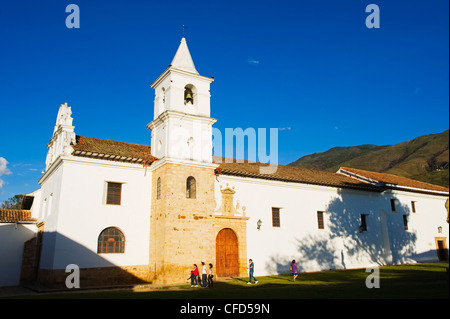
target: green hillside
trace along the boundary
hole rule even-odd
[[[290,164],[290,166],[300,167],[335,172],[342,166],[392,174],[447,187],[449,187],[449,130],[442,133],[427,135],[415,138],[414,140],[408,141],[393,145],[378,146],[374,145],[364,145],[348,147],[335,147],[323,153],[317,153],[305,156]]]

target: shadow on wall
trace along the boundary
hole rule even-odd
[[[12,223],[0,223],[0,287],[9,286],[17,286],[20,282],[22,261],[23,243],[35,237],[36,232],[31,229],[36,225],[27,225]]]
[[[388,192],[382,194],[376,193],[371,196],[363,196],[360,201],[354,200],[359,196],[352,192],[340,190],[337,197],[330,201],[324,214],[324,229],[318,229],[317,224],[315,232],[295,239],[296,250],[294,256],[272,256],[266,265],[266,269],[272,273],[284,274],[289,273],[289,269],[292,259],[296,259],[300,272],[367,267],[373,265],[401,264],[413,261],[414,256],[418,256],[415,250],[415,245],[417,238],[415,231],[405,230],[404,215],[410,215],[410,208],[406,205],[401,205],[396,201],[395,213],[391,211],[390,203],[393,195]],[[362,222],[365,218],[365,228]],[[379,207],[381,202],[384,207]]]
[[[80,288],[94,287],[132,285],[151,282],[150,270],[148,265],[123,266],[118,266],[109,261],[105,258],[107,254],[99,254],[67,237],[57,232],[43,232],[43,244],[40,248],[37,238],[29,243],[34,249],[33,271],[34,275],[22,274],[22,278],[28,278],[28,280],[23,280],[21,284],[39,284],[54,289],[66,289],[66,279],[71,276],[69,280],[74,283],[73,277],[75,273],[72,268],[66,269],[68,265],[75,265],[79,270],[79,280]],[[126,244],[124,252],[119,255],[126,254]],[[37,261],[39,251],[41,251],[40,257]]]

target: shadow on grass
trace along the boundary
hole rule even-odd
[[[449,298],[449,276],[447,271],[448,263],[424,264],[380,267],[380,288],[368,289],[364,283],[369,274],[363,269],[332,271],[309,273],[301,273],[294,283],[290,275],[268,276],[258,277],[258,284],[247,285],[248,278],[237,278],[223,282],[215,282],[212,288],[189,287],[191,285],[181,285],[156,288],[150,285],[139,288],[104,291],[69,292],[56,294],[45,294],[21,297],[57,299],[61,298],[80,299],[346,299],[369,298],[399,299],[404,298]]]

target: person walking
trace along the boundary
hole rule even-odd
[[[258,282],[254,276],[253,277],[254,271],[254,264],[252,260],[253,259],[249,259],[249,267],[248,265],[249,273],[249,280],[247,284],[251,284],[252,278],[254,279],[256,285]]]
[[[207,281],[208,279],[208,287],[212,288],[213,286],[213,275],[212,270],[213,266],[212,263],[209,263],[208,277]]]
[[[204,262],[201,262],[202,266],[202,285],[200,285],[204,288],[208,287],[207,286],[207,273],[206,266]]]
[[[192,265],[194,266],[192,270],[191,271],[191,287],[197,287],[198,285],[198,279],[197,281],[198,275],[198,269],[196,264]]]
[[[296,279],[298,275],[298,266],[296,264],[295,260],[292,260],[290,268],[291,271],[293,276],[293,281],[295,282]]]

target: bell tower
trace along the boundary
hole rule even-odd
[[[210,84],[215,80],[199,75],[192,60],[185,38],[183,37],[173,60],[167,69],[152,83],[151,87],[155,90],[154,111],[154,120],[146,126],[152,131],[151,140],[151,149],[152,155],[158,158],[166,158],[176,160],[185,160],[206,163],[212,163],[212,126],[217,120],[210,118]]]
[[[214,188],[216,164],[212,163],[212,126],[217,120],[210,118],[210,94],[209,89],[213,79],[199,75],[195,67],[184,37],[183,37],[171,64],[150,86],[155,90],[154,111],[154,120],[147,125],[151,132],[151,154],[159,159],[149,167],[152,174],[152,193],[150,227],[150,243],[149,268],[153,275],[153,282],[163,284],[185,282],[193,264],[202,261],[215,264],[215,239],[214,216],[215,203]]]

